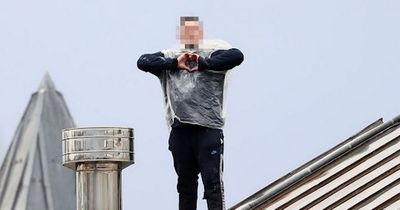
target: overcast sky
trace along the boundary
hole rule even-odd
[[[176,29],[181,15],[198,15],[204,21],[205,39],[224,39],[244,53],[245,61],[234,70],[228,92],[228,114],[225,130],[225,184],[227,205],[231,206],[349,137],[380,117],[389,120],[400,113],[399,81],[400,77],[400,0],[274,0],[245,1],[239,0],[165,1],[93,0],[0,0],[0,162],[4,156],[31,95],[37,88],[46,71],[50,73],[59,91],[63,93],[77,126],[126,126],[135,128],[135,153],[136,163],[123,171],[123,208],[128,209],[177,209],[176,177],[167,145],[168,134],[160,84],[155,76],[137,70],[136,61],[141,54],[173,47],[176,43]],[[200,201],[199,209],[206,209],[205,202]],[[199,188],[199,199],[203,190]]]

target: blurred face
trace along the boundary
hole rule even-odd
[[[189,21],[185,20],[187,21],[182,21],[179,28],[179,37],[181,44],[188,44],[199,45],[203,38],[203,32],[202,23],[198,21]]]

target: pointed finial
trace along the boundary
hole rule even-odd
[[[56,89],[54,84],[48,72],[47,71],[42,79],[41,83],[39,87],[38,91],[41,92],[48,90],[54,90]]]

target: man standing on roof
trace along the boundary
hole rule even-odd
[[[171,130],[169,140],[169,149],[172,153],[175,170],[178,176],[179,210],[196,210],[197,204],[198,175],[200,172],[204,185],[204,197],[207,201],[208,210],[220,210],[225,209],[224,200],[224,192],[222,176],[223,158],[223,136],[225,97],[226,80],[228,71],[243,62],[243,55],[241,51],[235,48],[231,48],[226,42],[219,41],[208,44],[202,42],[203,36],[203,29],[198,17],[181,17],[179,38],[182,45],[181,49],[165,50],[151,54],[144,54],[137,61],[138,68],[146,72],[150,72],[160,79],[164,95],[167,112],[166,118]]]

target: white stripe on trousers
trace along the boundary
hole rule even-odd
[[[221,189],[222,203],[222,209],[225,210],[225,200],[224,191],[223,174],[223,145],[224,147],[223,143],[224,143],[222,138],[220,138],[222,150],[220,154],[220,178],[219,176],[220,180]]]

